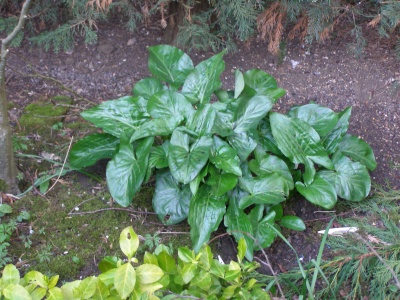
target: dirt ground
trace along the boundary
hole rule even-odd
[[[361,137],[373,147],[378,164],[377,169],[372,173],[373,183],[400,189],[400,153],[399,149],[400,105],[400,62],[389,43],[376,37],[371,34],[364,56],[356,59],[348,46],[348,39],[333,40],[322,45],[314,45],[310,48],[298,42],[288,42],[283,61],[267,52],[267,43],[254,37],[249,48],[239,43],[239,51],[225,55],[226,69],[223,75],[224,87],[233,87],[235,68],[244,71],[254,68],[262,69],[275,77],[281,87],[287,89],[287,95],[279,100],[275,108],[284,111],[293,105],[307,103],[311,101],[327,106],[336,111],[352,105],[353,109],[349,132]],[[11,123],[18,129],[18,119],[24,107],[42,97],[68,93],[62,90],[53,82],[40,78],[38,74],[55,78],[85,98],[96,103],[116,98],[130,93],[133,85],[142,78],[148,76],[147,63],[148,54],[146,47],[162,43],[162,34],[161,30],[143,28],[134,33],[114,27],[99,27],[97,44],[88,46],[78,42],[76,47],[67,53],[56,54],[32,47],[28,44],[19,49],[14,49],[10,52],[8,65],[19,72],[7,69],[7,88],[9,99],[16,106],[10,111]],[[320,240],[315,231],[322,229],[311,226],[304,232],[290,234],[289,240],[304,260],[315,258]],[[330,216],[316,207],[300,199],[289,203],[286,212],[291,212],[303,218],[308,225]],[[273,259],[273,268],[282,271],[293,266],[295,259],[283,242],[278,241],[267,252]],[[235,248],[228,237],[221,242],[221,249],[233,253]],[[196,63],[214,54],[193,52],[189,54]],[[73,109],[63,122],[72,122],[79,117],[79,110]],[[79,100],[80,107],[88,107],[92,104]],[[25,76],[21,73],[29,73],[32,77]]]

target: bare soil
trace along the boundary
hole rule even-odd
[[[373,147],[378,164],[377,169],[372,173],[373,183],[395,189],[400,189],[400,153],[399,149],[400,105],[400,61],[396,56],[390,42],[370,35],[368,45],[362,58],[355,58],[348,44],[350,37],[333,40],[322,45],[314,45],[310,48],[299,42],[289,42],[286,47],[286,55],[279,57],[274,56],[267,52],[267,43],[255,37],[249,47],[239,43],[239,51],[225,55],[226,68],[223,78],[225,88],[233,87],[235,68],[244,71],[254,68],[262,69],[275,77],[281,87],[287,90],[286,96],[280,99],[275,108],[283,112],[293,105],[307,103],[311,101],[327,106],[336,111],[352,105],[353,109],[349,132],[361,137]],[[19,49],[13,49],[10,54],[8,63],[11,68],[7,70],[7,88],[9,99],[15,106],[10,111],[11,122],[18,132],[18,119],[28,104],[48,96],[68,93],[52,81],[41,78],[38,74],[55,78],[83,97],[95,103],[117,98],[130,93],[133,85],[141,79],[149,75],[147,67],[148,54],[146,47],[162,43],[162,32],[158,29],[141,28],[138,32],[134,33],[113,26],[99,28],[97,45],[87,45],[78,42],[75,48],[67,53],[55,53],[32,47],[28,43]],[[316,257],[320,241],[316,231],[322,229],[331,215],[301,199],[296,199],[286,205],[286,212],[295,214],[304,219],[309,227],[305,232],[293,233],[285,232],[297,252],[306,261]],[[277,241],[268,251],[274,269],[284,271],[295,265],[295,257],[282,241]],[[79,120],[79,112],[93,104],[78,99],[75,95],[76,105],[65,118],[64,123],[71,123]],[[220,241],[222,255],[226,252],[229,258],[235,253],[235,245],[228,237]],[[214,54],[193,52],[189,54],[196,63]],[[72,132],[77,137],[83,136],[84,132]]]

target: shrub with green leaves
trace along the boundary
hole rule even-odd
[[[108,187],[113,198],[122,206],[130,205],[135,194],[154,172],[156,185],[153,201],[153,208],[163,222],[168,225],[188,219],[194,249],[197,253],[223,220],[228,231],[238,240],[243,237],[247,245],[246,257],[251,260],[254,250],[270,246],[275,237],[275,231],[270,227],[279,225],[295,230],[305,230],[303,220],[295,216],[283,216],[282,204],[296,190],[313,204],[329,209],[335,205],[339,197],[349,201],[360,201],[368,195],[371,183],[368,171],[377,167],[371,147],[359,138],[347,134],[351,108],[336,113],[328,108],[314,104],[292,107],[286,115],[271,111],[274,103],[286,93],[278,87],[275,79],[264,71],[253,69],[243,73],[236,71],[234,91],[221,90],[220,76],[224,70],[223,52],[201,62],[195,67],[188,55],[173,46],[161,45],[149,47],[149,69],[153,77],[145,78],[136,83],[133,89],[133,95],[105,102],[82,113],[83,118],[102,128],[104,132],[90,135],[77,142],[71,149],[70,158],[71,166],[83,168],[92,165],[100,159],[109,158],[106,174]]]
[[[139,239],[132,227],[127,227],[121,233],[119,242],[121,250],[127,258],[125,262],[117,257],[105,257],[98,266],[102,273],[98,277],[90,276],[83,279],[65,283],[61,287],[57,286],[59,279],[58,275],[49,277],[37,271],[31,271],[21,277],[17,268],[10,264],[5,267],[0,278],[0,299],[72,299],[76,300],[85,299],[134,299],[165,300],[190,298],[215,300],[220,299],[247,299],[270,300],[269,294],[262,289],[265,285],[259,283],[248,275],[260,266],[254,262],[247,262],[243,261],[246,250],[246,242],[241,238],[238,247],[238,262],[232,261],[227,265],[214,258],[209,246],[204,246],[197,255],[186,247],[178,248],[178,264],[166,246],[160,247],[153,253],[145,252],[143,264],[139,264],[138,260],[134,257],[139,245]]]

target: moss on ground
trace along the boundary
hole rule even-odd
[[[35,129],[37,130],[49,128],[50,127],[58,122],[62,121],[64,115],[66,115],[69,110],[69,107],[72,103],[72,99],[68,97],[64,96],[55,96],[50,100],[52,101],[32,103],[25,107],[24,113],[21,117],[19,121],[20,125],[30,130]]]
[[[67,186],[58,185],[55,191],[51,191],[46,197],[29,195],[19,200],[14,203],[14,213],[9,217],[15,217],[21,210],[27,210],[31,215],[30,223],[19,228],[19,235],[27,235],[32,242],[31,249],[26,249],[18,237],[14,236],[9,250],[15,264],[20,259],[26,262],[22,269],[23,273],[33,269],[51,275],[58,274],[62,280],[74,280],[83,275],[92,275],[97,273],[97,263],[107,255],[116,255],[122,258],[123,254],[119,251],[119,235],[123,228],[132,225],[137,234],[144,236],[148,234],[153,235],[159,231],[190,232],[186,223],[165,229],[154,214],[145,214],[146,211],[152,212],[151,201],[153,187],[144,187],[134,200],[132,209],[142,213],[136,213],[118,210],[119,206],[115,204],[111,207],[109,202],[111,198],[105,188],[95,189],[95,193],[82,186],[77,182],[70,182]],[[190,239],[189,234],[160,234],[162,244],[172,243],[175,249],[185,245],[190,246]],[[148,250],[142,240],[139,256],[143,255],[144,251]],[[71,210],[73,213],[96,212],[91,214],[70,215]],[[45,251],[53,253],[47,256],[49,262],[45,261]],[[33,234],[29,235],[29,229],[33,230]],[[67,177],[63,182],[69,182]]]

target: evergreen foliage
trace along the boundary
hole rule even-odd
[[[173,42],[182,47],[201,50],[208,49],[215,51],[222,48],[235,49],[235,41],[249,41],[258,30],[262,38],[269,41],[269,51],[276,54],[279,52],[279,46],[284,38],[292,39],[296,38],[310,44],[316,41],[321,42],[333,37],[351,36],[354,40],[352,47],[360,52],[366,43],[365,34],[370,29],[376,29],[382,37],[393,38],[397,43],[396,50],[400,48],[398,40],[400,19],[400,1],[363,1],[357,2],[350,0],[233,0],[148,0],[144,1],[134,0],[74,0],[52,1],[38,0],[33,3],[30,13],[31,18],[27,25],[31,41],[48,49],[52,48],[56,51],[67,50],[73,46],[73,41],[79,36],[84,37],[86,43],[96,42],[97,25],[112,20],[121,20],[129,30],[135,30],[139,24],[149,25],[150,20],[165,28],[167,24],[175,27]],[[15,20],[14,16],[19,10],[22,0],[0,0],[0,30],[9,30]],[[177,14],[170,6],[181,7],[182,13]],[[179,22],[170,22],[173,16],[180,18]],[[22,39],[22,33],[14,43],[16,46]]]
[[[400,219],[400,208],[398,204],[400,197],[399,191],[394,190],[387,192],[379,189],[369,200],[352,206],[353,217],[340,218],[336,220],[343,226],[358,227],[358,232],[337,237],[331,236],[327,239],[327,243],[334,257],[321,263],[319,267],[325,278],[321,277],[321,287],[315,295],[317,299],[363,299],[367,297],[371,299],[399,299],[400,293],[399,272],[400,274],[400,230],[398,226]],[[297,286],[301,285],[301,274],[298,270],[279,275],[285,283],[297,282]],[[312,273],[312,268],[308,271]]]

